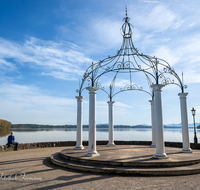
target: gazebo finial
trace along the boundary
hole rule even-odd
[[[121,28],[122,36],[129,38],[131,37],[133,32],[132,31],[133,26],[129,23],[130,18],[127,16],[127,5],[126,8],[126,15],[125,13],[126,17],[123,19],[125,21]]]
[[[127,16],[127,6],[126,6],[125,10],[126,8],[125,12],[126,10],[126,17],[124,19],[125,22],[127,22],[131,19]]]

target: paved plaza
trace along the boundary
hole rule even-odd
[[[59,166],[53,165],[49,160],[50,155],[56,152],[60,152],[65,149],[70,147],[56,147],[52,148],[44,148],[24,150],[8,152],[4,152],[0,153],[0,169],[1,177],[0,184],[1,190],[8,189],[67,189],[93,189],[97,190],[116,189],[152,189],[156,190],[169,189],[185,189],[200,190],[200,174],[191,175],[173,176],[158,176],[154,177],[138,176],[124,176],[120,175],[95,173],[88,172],[84,172],[63,168]]]

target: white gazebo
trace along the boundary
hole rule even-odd
[[[170,65],[169,63],[162,59],[146,55],[138,51],[134,46],[132,40],[133,28],[129,21],[130,20],[127,16],[127,11],[124,20],[124,22],[121,28],[123,38],[123,42],[121,47],[114,56],[110,56],[96,63],[92,63],[87,69],[84,74],[79,88],[77,91],[79,95],[77,97],[77,136],[75,149],[83,149],[82,140],[82,106],[83,100],[82,91],[86,89],[89,91],[89,141],[88,150],[85,156],[98,156],[99,154],[96,149],[96,94],[99,89],[107,93],[109,99],[108,104],[109,114],[108,118],[109,124],[109,133],[108,146],[114,146],[113,129],[113,106],[114,104],[113,97],[119,93],[126,91],[131,91],[136,90],[147,93],[151,96],[149,101],[151,106],[152,134],[152,142],[151,147],[156,147],[154,158],[164,159],[169,157],[165,154],[163,123],[162,104],[162,90],[166,85],[173,84],[177,85],[181,91],[178,95],[180,99],[181,118],[182,128],[182,137],[183,145],[182,152],[191,153],[192,151],[190,147],[189,134],[186,98],[188,94],[183,91],[187,86],[183,84],[183,82],[175,71]],[[128,78],[129,83],[119,90],[114,86],[119,76]],[[110,83],[107,89],[101,86],[100,82],[102,77],[109,74],[113,78]],[[137,77],[138,73],[142,76],[144,81],[146,81],[146,88],[139,87],[139,85],[134,83],[133,82],[134,77]],[[85,85],[89,82],[88,86]]]

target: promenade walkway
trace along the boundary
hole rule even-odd
[[[17,189],[61,189],[68,189],[66,190],[75,189],[99,190],[114,189],[137,189],[141,190],[145,189],[164,190],[168,189],[175,190],[175,189],[200,190],[200,174],[191,175],[175,176],[153,177],[125,176],[101,174],[97,173],[83,172],[63,168],[58,166],[52,165],[49,161],[50,155],[60,151],[68,147],[55,147],[51,148],[44,148],[25,150],[16,151],[8,152],[4,152],[0,153],[0,190]]]

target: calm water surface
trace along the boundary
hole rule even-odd
[[[59,128],[57,129],[45,129],[41,130],[41,129],[37,130],[17,129],[12,129],[17,142],[22,143],[40,142],[57,141],[75,141],[76,139],[76,128],[67,129]],[[151,141],[152,139],[151,128],[144,129],[136,128],[115,128],[114,131],[114,140],[141,141]],[[181,128],[165,128],[164,131],[164,140],[167,141],[178,142],[182,142],[182,132]],[[108,140],[108,129],[97,129],[96,136],[97,140]],[[4,137],[0,137],[0,145],[5,145],[7,142],[7,136],[2,136]],[[190,142],[193,142],[194,131],[191,127],[189,130]],[[83,140],[88,140],[88,129],[84,129],[83,132]],[[200,131],[198,128],[197,132],[198,142],[200,142]]]

